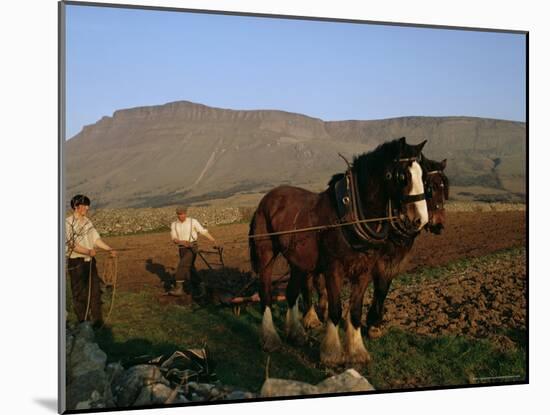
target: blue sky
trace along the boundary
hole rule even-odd
[[[237,109],[277,109],[300,113],[325,120],[377,119],[411,115],[441,116],[461,115],[525,121],[525,35],[516,34],[295,20],[68,5],[66,17],[67,138],[76,135],[83,127],[118,109],[186,100],[217,107]]]

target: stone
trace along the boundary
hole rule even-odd
[[[171,396],[174,391],[169,387],[161,383],[154,383],[156,384],[147,385],[142,388],[132,406],[139,406],[154,405],[165,404]]]
[[[112,390],[117,406],[132,406],[140,394],[143,387],[157,383],[164,383],[168,386],[169,382],[164,379],[160,370],[157,366],[141,364],[141,365],[133,366],[127,370],[114,381],[112,385]]]
[[[252,399],[258,396],[250,392],[238,391],[233,391],[227,395],[224,399],[227,400],[235,400]]]
[[[104,395],[108,387],[108,381],[105,372],[105,367],[107,356],[94,341],[95,337],[90,322],[84,322],[79,325],[73,333],[74,338],[72,342],[71,352],[67,359],[67,407],[74,410],[78,406],[82,408],[97,408],[106,406]]]
[[[297,381],[273,378],[268,378],[264,383],[261,389],[260,394],[261,397],[272,397],[289,396],[310,395],[319,393],[317,387],[307,383]]]
[[[261,397],[289,396],[310,395],[317,394],[368,391],[374,390],[374,387],[369,383],[367,379],[362,376],[354,369],[349,369],[342,373],[328,378],[316,385],[312,385],[307,383],[291,380],[270,378],[265,381],[260,392]]]
[[[336,393],[351,392],[370,391],[375,390],[368,380],[361,375],[354,369],[349,369],[338,375],[328,378],[316,385],[318,389],[318,393]]]

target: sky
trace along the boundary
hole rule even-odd
[[[526,119],[526,58],[525,35],[520,34],[286,19],[68,5],[66,16],[66,137],[71,138],[84,127],[120,109],[185,100],[216,107],[235,109],[274,109],[300,113],[327,121],[358,119],[365,120],[409,116],[470,116],[522,121]]]

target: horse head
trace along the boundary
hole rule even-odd
[[[390,197],[404,219],[404,224],[406,228],[413,232],[418,231],[428,223],[429,217],[424,188],[423,171],[422,167],[420,163],[422,150],[427,141],[426,140],[419,144],[413,145],[406,143],[406,138],[402,137],[398,141],[400,145],[400,150],[398,155],[388,167],[385,177],[389,191]]]
[[[440,234],[444,227],[445,219],[445,214],[444,201],[449,199],[449,181],[444,172],[446,165],[446,159],[439,162],[428,159],[423,157],[422,162],[424,173],[424,182],[426,194],[426,199],[428,207],[429,221],[426,227],[426,230],[436,234]]]

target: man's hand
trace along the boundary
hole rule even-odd
[[[88,255],[92,257],[95,257],[96,256],[96,252],[95,249],[91,249],[90,248],[89,253]]]
[[[111,257],[115,258],[118,255],[116,250],[111,249],[109,252]]]

